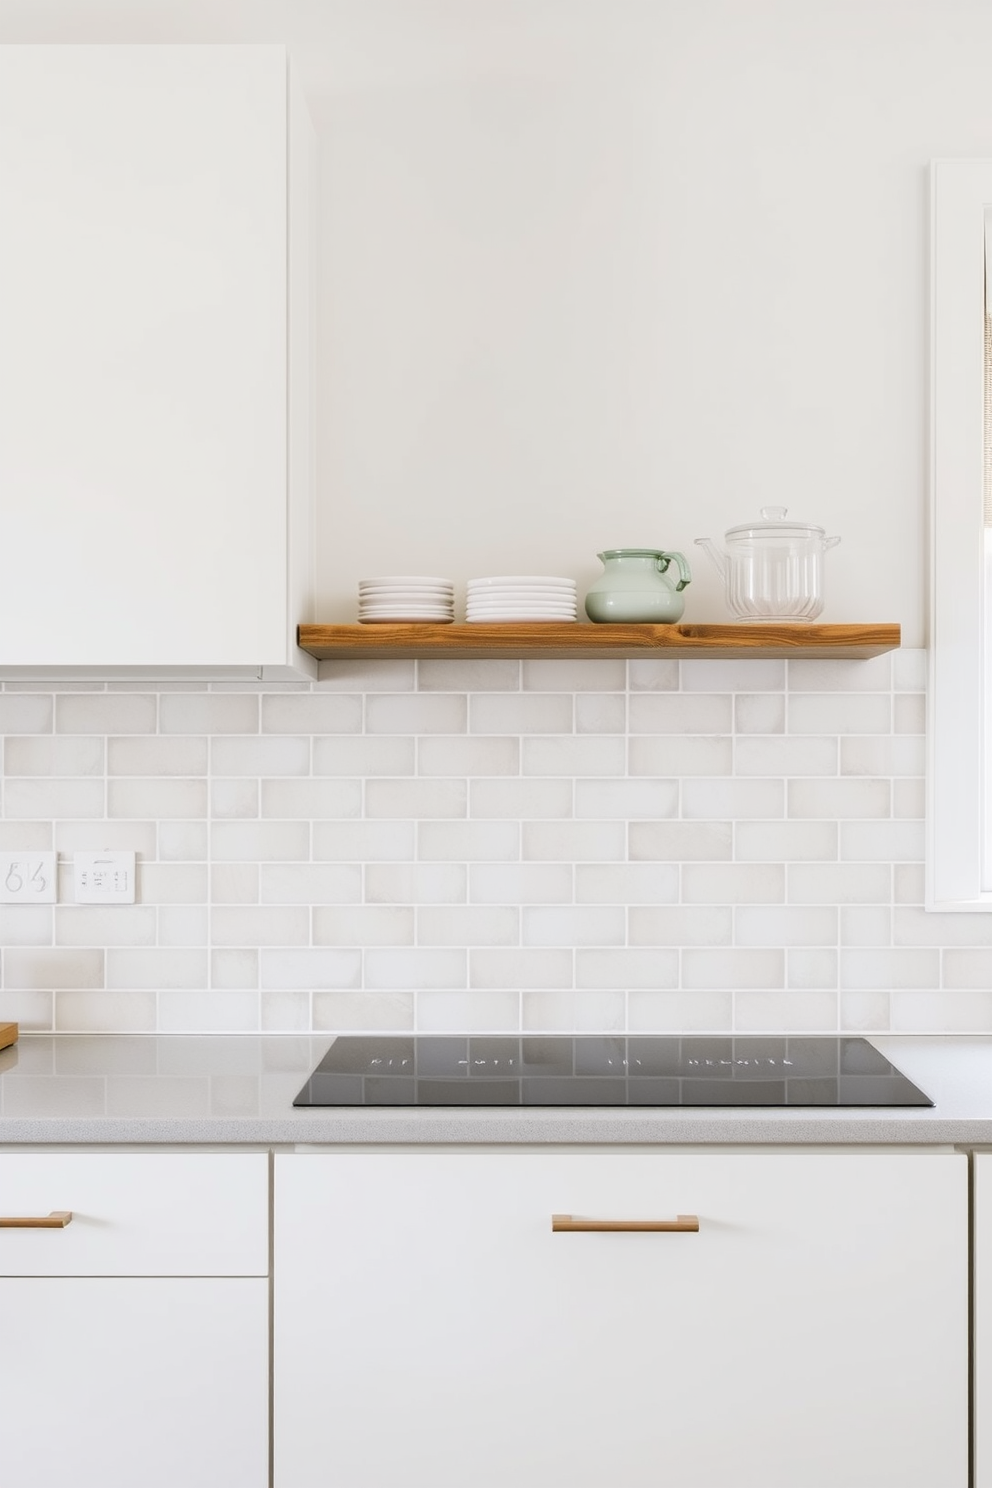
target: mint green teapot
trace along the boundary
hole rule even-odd
[[[586,594],[585,607],[588,618],[595,623],[645,623],[666,624],[678,622],[684,611],[683,591],[692,579],[684,554],[650,549],[606,549],[597,555],[604,565],[604,572]],[[678,576],[677,582],[669,570],[672,564],[676,565]]]

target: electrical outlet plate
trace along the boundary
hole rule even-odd
[[[73,859],[75,888],[76,903],[99,903],[122,904],[135,902],[135,852],[117,850],[100,852],[76,852]]]
[[[55,852],[2,852],[0,856],[0,903],[31,904],[55,904],[57,895],[56,856]]]

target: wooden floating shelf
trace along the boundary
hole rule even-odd
[[[770,658],[867,659],[900,647],[900,625],[712,624],[655,625],[651,624],[535,623],[501,624],[385,624],[299,625],[299,647],[319,660],[436,658],[440,659],[565,658],[662,658],[765,659]]]

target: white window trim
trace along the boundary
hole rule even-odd
[[[992,160],[938,160],[931,166],[931,283],[930,614],[927,734],[927,822],[926,907],[930,910],[992,910],[992,892],[983,889],[987,773],[984,760],[984,544],[983,537],[985,213],[992,204]]]

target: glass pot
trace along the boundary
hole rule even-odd
[[[720,549],[708,538],[696,538],[696,543],[704,548],[725,581],[727,604],[735,619],[747,622],[809,621],[815,619],[823,609],[823,554],[840,541],[840,537],[826,537],[822,526],[786,521],[787,507],[768,506],[761,509],[761,520],[732,527],[725,532],[726,552]]]

